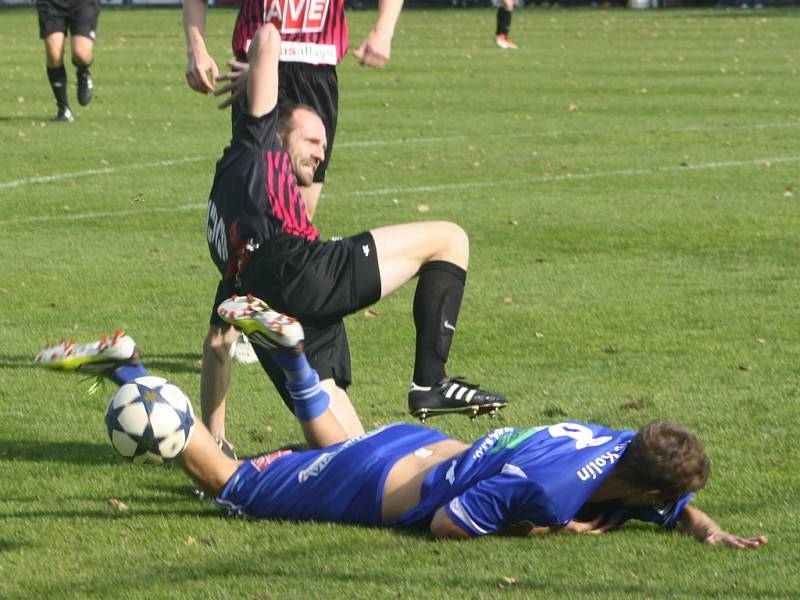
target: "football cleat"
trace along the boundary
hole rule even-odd
[[[495,35],[495,39],[497,46],[503,49],[517,49],[517,46],[504,34]]]
[[[488,414],[493,417],[509,403],[503,395],[483,390],[476,384],[468,383],[458,376],[444,378],[435,386],[423,387],[412,383],[409,389],[408,400],[410,413],[424,422],[427,417],[443,414],[454,413],[469,415],[473,419],[482,414]]]
[[[241,364],[252,364],[258,362],[258,358],[250,342],[244,333],[240,333],[239,337],[233,345],[231,349],[231,355],[234,361]]]
[[[58,345],[49,346],[37,354],[34,360],[35,364],[52,369],[71,372],[75,371],[83,373],[103,375],[114,369],[127,364],[137,364],[141,361],[134,339],[117,330],[113,336],[104,336],[96,341],[78,345],[71,341],[61,341]]]
[[[73,122],[75,119],[73,114],[69,106],[63,106],[65,107],[60,107],[56,116],[52,118],[53,121],[58,122]]]
[[[272,309],[263,301],[251,295],[243,296],[235,295],[221,303],[217,310],[220,317],[225,321],[245,333],[251,342],[271,350],[280,349],[299,351],[303,350],[304,334],[301,324],[295,319]]]
[[[79,71],[77,78],[77,95],[78,101],[81,106],[85,106],[89,104],[93,96],[93,81],[90,73],[87,68],[84,72]]]

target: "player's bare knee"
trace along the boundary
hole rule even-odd
[[[220,363],[224,363],[229,359],[233,345],[238,337],[238,333],[233,327],[224,328],[211,326],[203,344],[203,354],[204,358],[213,360]]]
[[[464,229],[455,223],[443,221],[439,223],[440,235],[440,239],[442,243],[440,254],[436,259],[451,262],[460,266],[466,268],[469,258],[469,239],[467,234]]]

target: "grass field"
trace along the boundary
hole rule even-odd
[[[188,495],[188,481],[176,467],[133,467],[114,456],[101,423],[111,386],[90,400],[76,378],[35,370],[30,361],[43,344],[66,336],[83,341],[120,326],[137,338],[151,371],[171,378],[198,400],[200,350],[217,276],[205,248],[205,204],[215,161],[229,136],[229,116],[186,88],[179,10],[103,11],[96,51],[96,99],[68,126],[49,122],[53,107],[34,10],[0,11],[0,482],[0,597],[214,597],[251,598],[390,597],[656,597],[797,598],[800,594],[798,447],[800,403],[800,53],[797,12],[527,10],[515,12],[512,34],[521,50],[503,53],[493,46],[493,10],[407,11],[401,19],[388,69],[367,72],[348,57],[339,69],[342,101],[336,149],[317,220],[324,236],[349,234],[382,224],[429,219],[457,220],[471,235],[471,272],[449,369],[507,393],[512,404],[497,420],[444,417],[428,423],[467,440],[496,426],[548,424],[569,417],[632,429],[656,416],[682,421],[702,435],[713,463],[712,480],[695,501],[731,532],[770,535],[770,545],[752,552],[702,546],[690,539],[633,524],[612,535],[433,543],[426,534],[328,525],[232,521]],[[348,318],[356,382],[350,391],[366,427],[404,419],[413,348],[410,287],[373,307],[378,316]],[[229,405],[229,435],[244,454],[298,440],[299,430],[257,367],[235,367]],[[217,10],[208,17],[209,48],[218,59],[226,57],[234,12]],[[352,43],[362,39],[375,15],[350,14]],[[129,507],[121,512],[107,504],[113,497]]]

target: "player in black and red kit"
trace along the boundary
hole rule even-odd
[[[338,83],[336,68],[348,51],[348,28],[344,12],[344,0],[243,0],[236,22],[232,38],[232,49],[235,60],[228,63],[233,70],[220,78],[218,67],[207,51],[203,37],[207,0],[184,0],[183,14],[188,56],[187,81],[192,89],[206,93],[211,92],[215,82],[228,80],[232,83],[217,91],[217,95],[232,92],[232,98],[221,104],[221,108],[233,104],[233,122],[241,107],[235,102],[243,96],[247,69],[246,60],[248,47],[256,31],[266,23],[273,23],[281,34],[280,79],[279,100],[310,105],[319,113],[325,125],[328,142],[326,157],[315,175],[314,184],[304,187],[303,192],[309,214],[313,217],[332,153],[338,114]],[[373,67],[382,67],[389,60],[394,29],[402,7],[402,0],[379,0],[378,14],[374,28],[354,53],[362,64]]]
[[[345,391],[351,380],[350,361],[342,318],[370,305],[418,275],[413,311],[418,340],[413,380],[409,393],[409,411],[421,417],[442,412],[489,412],[506,406],[505,398],[446,375],[445,368],[460,309],[469,257],[467,234],[457,225],[445,222],[416,223],[383,227],[336,241],[319,242],[318,232],[307,218],[304,201],[297,184],[309,181],[325,153],[324,127],[319,117],[308,107],[293,107],[282,114],[277,105],[279,35],[269,24],[257,32],[249,50],[250,70],[247,85],[247,111],[236,122],[234,138],[218,163],[209,201],[207,231],[211,256],[223,276],[214,308],[232,293],[253,294],[266,300],[273,308],[300,319],[304,325],[309,363],[319,372],[322,387],[330,394],[332,410],[340,422],[348,420],[346,409],[353,410]],[[258,349],[259,360],[290,407],[283,374],[266,350]]]
[[[206,0],[183,0],[183,16],[188,58],[186,77],[190,88],[205,93],[213,91],[214,82],[228,80],[228,84],[218,89],[214,94],[221,95],[230,92],[231,96],[221,104],[220,109],[232,104],[232,123],[240,112],[247,80],[247,50],[255,32],[268,21],[278,28],[283,42],[279,68],[279,97],[281,101],[289,101],[313,107],[322,119],[326,130],[327,148],[324,159],[317,168],[312,182],[300,186],[309,218],[313,218],[331,156],[335,137],[338,108],[338,85],[336,66],[348,51],[347,25],[344,13],[344,0],[243,0],[236,22],[232,40],[232,49],[236,60],[228,63],[232,70],[220,78],[218,67],[206,49],[204,40]],[[238,337],[238,332],[225,324],[212,321],[203,347],[203,368],[201,378],[201,402],[204,421],[215,436],[224,439],[225,399],[229,383],[231,363],[230,352]],[[353,53],[367,67],[381,67],[389,60],[394,29],[402,7],[402,0],[379,0],[377,18],[373,29]],[[334,410],[350,435],[363,434],[363,428],[343,391],[338,402],[334,402]],[[346,335],[342,327],[343,347],[347,347]]]

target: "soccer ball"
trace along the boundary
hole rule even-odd
[[[160,464],[178,456],[188,444],[194,425],[194,416],[190,400],[176,385],[162,378],[148,376],[138,378],[122,386],[110,401],[106,411],[105,421],[111,444],[118,453],[136,463]]]

